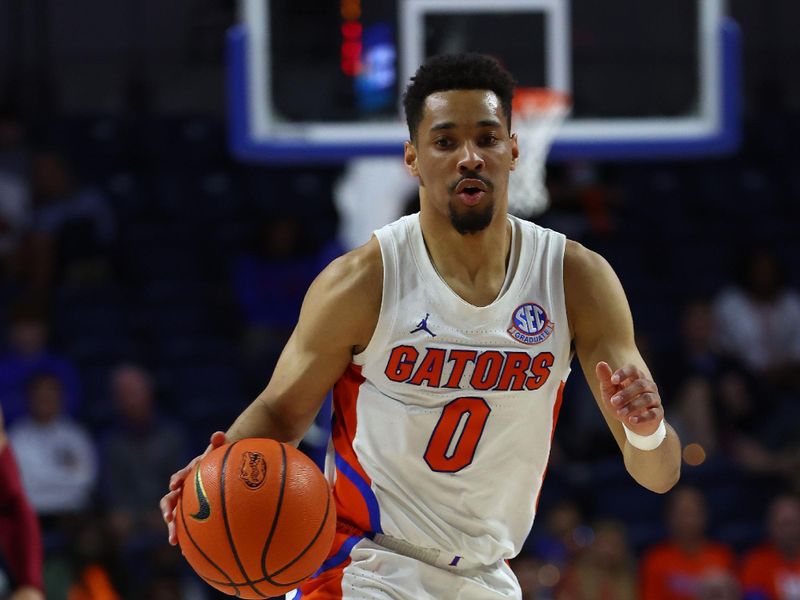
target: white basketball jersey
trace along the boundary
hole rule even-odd
[[[366,534],[381,533],[421,547],[441,550],[486,565],[517,555],[531,528],[551,446],[551,442],[571,358],[563,279],[564,235],[509,216],[512,229],[512,249],[505,283],[498,297],[487,307],[472,306],[454,293],[437,273],[426,250],[417,214],[401,219],[377,231],[384,267],[383,298],[377,326],[368,347],[355,358],[334,389],[334,413],[328,473],[334,477],[339,526]]]

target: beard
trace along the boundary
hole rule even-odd
[[[494,199],[490,195],[489,202],[482,208],[476,207],[459,212],[458,207],[460,203],[451,200],[449,204],[449,211],[451,223],[458,233],[465,235],[475,234],[485,229],[491,223],[494,212]],[[455,193],[460,182],[466,179],[474,179],[484,183],[487,193],[493,194],[495,187],[493,182],[476,171],[469,170],[463,173],[458,179],[449,185],[450,192]]]
[[[494,212],[494,201],[488,203],[485,207],[461,212],[457,211],[451,201],[449,209],[451,223],[458,233],[462,235],[468,235],[477,233],[488,227],[492,220]]]

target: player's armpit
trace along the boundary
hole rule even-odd
[[[297,325],[283,350],[267,387],[239,417],[226,434],[229,441],[249,437],[268,437],[286,442],[299,440],[313,421],[327,393],[346,369],[354,354],[366,347],[372,336],[379,316],[382,294],[383,268],[378,242],[373,238],[368,244],[335,260],[317,277],[306,294]]]

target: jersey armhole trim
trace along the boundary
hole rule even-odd
[[[555,261],[554,274],[560,280],[557,285],[552,286],[555,294],[559,294],[557,305],[562,306],[563,318],[567,329],[569,364],[570,366],[575,355],[574,347],[567,306],[564,271],[565,269],[564,264],[566,252],[567,240],[566,236],[558,232],[552,232],[553,239],[558,244],[559,260]]]
[[[396,318],[396,310],[392,310],[391,314],[387,314],[390,307],[396,307],[395,297],[397,293],[398,267],[394,245],[394,240],[391,234],[384,236],[384,230],[378,230],[374,234],[379,243],[383,267],[383,275],[381,305],[377,322],[371,338],[366,347],[360,352],[352,356],[352,363],[357,365],[364,366],[375,348],[384,345],[389,335],[393,330]],[[386,272],[391,268],[391,273]]]

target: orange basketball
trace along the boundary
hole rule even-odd
[[[269,439],[249,438],[216,448],[203,458],[185,482],[177,510],[176,523],[178,539],[183,555],[198,575],[212,586],[225,593],[248,599],[266,598],[283,594],[295,588],[319,568],[331,548],[335,531],[335,509],[330,488],[322,473],[310,459],[293,447]]]

